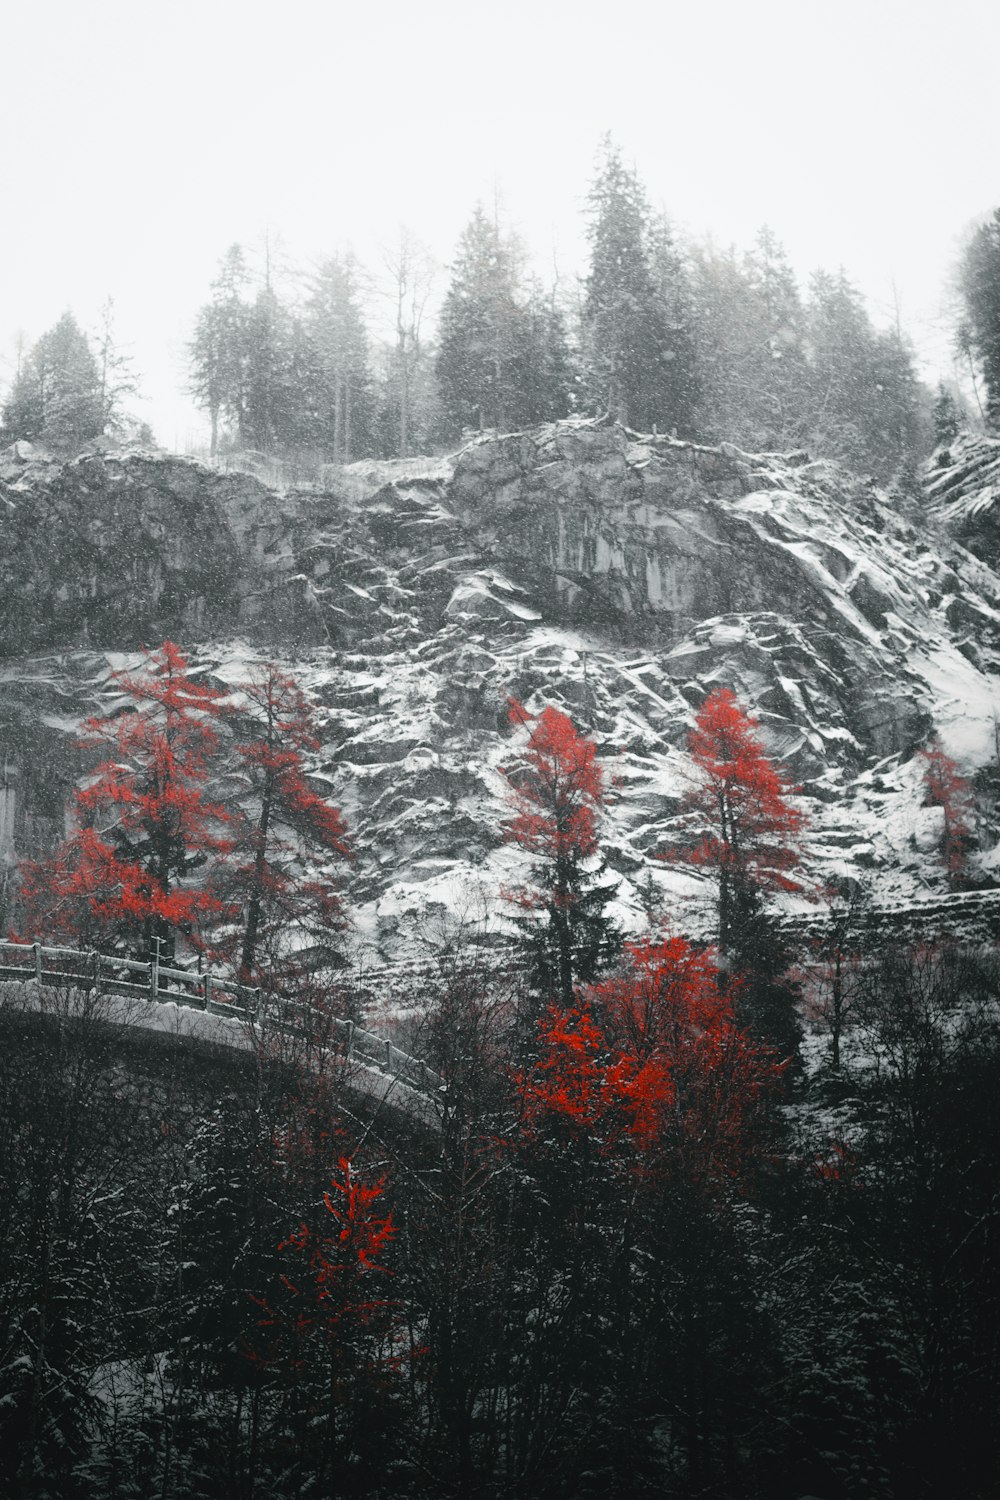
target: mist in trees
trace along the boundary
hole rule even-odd
[[[597,173],[588,197],[591,260],[584,305],[583,330],[593,400],[622,423],[647,432],[654,427],[683,436],[694,435],[697,404],[697,369],[680,266],[665,219],[659,221],[654,242],[648,206],[636,173],[623,165],[620,152],[609,137],[603,145]]]
[[[543,281],[531,270],[528,248],[483,204],[476,205],[447,268],[440,268],[405,228],[374,271],[342,251],[279,285],[269,266],[255,278],[239,245],[226,252],[190,344],[191,392],[210,418],[213,453],[221,441],[274,454],[308,453],[331,463],[450,447],[481,430],[510,431],[571,416],[609,416],[636,429],[759,450],[808,449],[889,482],[904,478],[931,444],[930,397],[918,380],[913,350],[899,326],[877,331],[860,294],[843,272],[817,272],[804,293],[776,237],[766,226],[746,253],[677,235],[666,212],[651,206],[643,183],[610,136],[601,145],[585,205],[589,265],[580,277]]]
[[[440,316],[437,372],[444,429],[452,436],[460,436],[463,428],[511,430],[567,415],[570,407],[569,353],[560,312],[538,289],[525,281],[522,250],[512,236],[504,235],[479,204],[461,239]]]
[[[956,333],[956,349],[968,360],[974,376],[978,369],[985,387],[985,419],[993,431],[1000,421],[1000,208],[974,231],[964,248],[958,265],[958,287],[962,310]]]
[[[139,389],[128,357],[117,341],[113,302],[109,299],[102,308],[100,326],[94,339],[89,339],[70,312],[66,312],[50,330],[43,334],[19,360],[18,368],[0,415],[0,441],[11,442],[25,440],[72,455],[91,442],[106,436],[113,440],[144,435],[140,424],[128,416],[123,403]]]

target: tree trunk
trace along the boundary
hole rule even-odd
[[[341,396],[342,392],[340,375],[336,375],[334,380],[333,403],[333,457],[335,463],[341,461]]]
[[[400,381],[399,453],[402,458],[408,457],[409,435],[408,431],[409,415],[409,374],[408,357],[404,346],[400,351],[401,362]]]
[[[256,959],[261,911],[261,893],[263,889],[267,842],[273,797],[271,790],[267,788],[262,799],[261,815],[255,835],[254,873],[239,969],[239,981],[244,984],[252,983],[252,973]]]

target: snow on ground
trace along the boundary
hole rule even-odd
[[[757,714],[767,746],[799,789],[808,818],[807,880],[821,890],[835,878],[860,879],[895,901],[939,885],[933,809],[924,809],[920,748],[934,731],[968,774],[994,759],[1000,700],[1000,581],[982,545],[978,559],[943,528],[941,505],[962,528],[994,515],[979,473],[976,493],[961,491],[962,456],[932,480],[932,526],[896,513],[878,493],[828,464],[786,465],[779,456],[741,456],[744,484],[711,491],[691,476],[694,450],[662,440],[630,438],[622,460],[611,434],[568,423],[533,435],[539,462],[531,469],[530,444],[494,484],[488,438],[453,460],[350,466],[332,505],[320,500],[291,562],[310,579],[331,624],[331,644],[286,648],[283,661],[317,706],[322,742],[312,770],[349,821],[357,855],[345,874],[356,945],[383,963],[405,963],[417,939],[484,909],[500,932],[510,927],[503,892],[524,882],[525,860],[501,838],[507,807],[503,768],[518,751],[506,710],[512,696],[534,713],[553,702],[595,739],[610,782],[603,843],[618,918],[629,932],[642,928],[650,893],[674,925],[707,925],[711,883],[657,857],[676,842],[676,819],[693,779],[685,742],[701,700],[714,685],[728,685]],[[110,671],[140,665],[139,653],[78,653],[0,666],[6,698],[23,700],[50,734],[69,738],[79,714],[111,702]],[[207,643],[195,654],[197,670],[234,692],[263,654],[235,628],[231,637]],[[472,458],[482,479],[459,492],[456,466]],[[544,545],[530,528],[548,508],[558,515]],[[583,455],[571,462],[556,452],[561,432]],[[521,521],[504,533],[507,503],[524,506]],[[987,850],[981,868],[990,872],[1000,858]]]
[[[955,759],[967,776],[996,758],[997,730],[1000,720],[1000,679],[985,674],[971,663],[949,642],[927,650],[915,649],[907,660],[911,670],[923,678],[929,689],[929,702],[933,709],[935,726],[945,751]]]

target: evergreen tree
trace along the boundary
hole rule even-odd
[[[464,428],[509,430],[518,424],[522,403],[523,360],[526,339],[518,292],[517,252],[511,240],[504,237],[479,204],[461,237],[440,319],[437,367],[445,432],[449,437],[458,436]]]
[[[679,433],[690,434],[696,429],[700,399],[700,383],[694,321],[693,291],[686,258],[678,248],[669,218],[662,212],[652,217],[648,236],[649,260],[657,300],[665,318],[670,342],[662,357],[666,365],[665,376],[676,427]]]
[[[759,416],[762,403],[772,415],[766,385],[759,386],[764,366],[760,351],[762,332],[758,327],[752,286],[744,264],[732,248],[722,251],[707,243],[693,249],[693,289],[695,332],[701,391],[699,432],[708,442],[728,441],[751,451],[771,445],[760,440],[763,434]]]
[[[669,293],[671,275],[664,275],[670,263],[670,246],[662,225],[659,234],[660,289],[655,282],[649,252],[649,212],[638,176],[623,164],[619,150],[609,138],[605,140],[598,174],[589,195],[590,214],[591,268],[587,282],[584,318],[594,399],[623,423],[648,430],[655,427],[685,434],[691,432],[695,392],[691,345],[687,330],[676,325],[681,306],[677,298],[669,310],[663,292]]]
[[[698,357],[702,378],[701,431],[712,441],[730,441],[750,451],[787,450],[803,442],[809,376],[805,350],[804,315],[797,283],[779,242],[766,226],[759,232],[752,251],[739,257],[734,249],[719,251],[710,242],[696,248],[692,257]]]
[[[296,376],[301,349],[297,347],[294,320],[273,289],[266,284],[258,293],[247,315],[245,334],[246,348],[244,406],[241,425],[241,439],[252,448],[268,453],[293,448],[300,433],[299,409],[301,392]]]
[[[898,330],[881,334],[874,331],[860,293],[840,270],[836,275],[819,271],[812,279],[807,314],[809,353],[811,372],[807,440],[818,451],[859,470],[869,469],[879,479],[889,479],[911,456],[919,438],[919,389],[911,353]]]
[[[961,428],[961,416],[959,408],[952,393],[947,389],[943,383],[939,383],[936,398],[933,406],[932,417],[935,441],[936,446],[944,446],[953,442],[958,435]]]
[[[871,379],[874,387],[862,419],[867,461],[874,475],[881,480],[900,480],[913,469],[918,456],[929,447],[929,435],[926,431],[925,404],[928,394],[922,388],[917,376],[912,347],[898,328],[876,333],[873,345]]]
[[[552,296],[546,294],[539,282],[533,281],[526,304],[520,312],[517,328],[518,347],[515,367],[516,399],[512,414],[517,427],[557,420],[567,415],[572,406],[573,368],[563,316]]]
[[[6,442],[27,439],[71,452],[105,432],[105,414],[99,369],[87,339],[69,311],[33,346],[17,375],[3,409],[3,431]]]
[[[211,423],[211,454],[216,454],[218,447],[220,421],[229,421],[243,437],[246,407],[246,379],[249,309],[245,296],[249,276],[241,246],[234,243],[226,253],[212,287],[211,300],[199,312],[189,350],[192,393],[197,404],[208,411]]]
[[[332,257],[321,266],[306,305],[303,325],[311,350],[314,381],[310,417],[318,447],[333,461],[346,463],[371,451],[375,416],[367,331],[359,299],[358,270],[352,255]]]
[[[964,249],[959,268],[959,285],[966,312],[959,335],[960,346],[980,367],[987,391],[986,420],[995,429],[1000,423],[1000,209],[996,209],[988,221],[977,229]]]
[[[759,233],[753,250],[744,261],[753,300],[757,358],[750,379],[762,447],[786,449],[801,441],[802,393],[807,384],[808,376],[804,344],[804,316],[798,285],[781,245],[766,225]]]

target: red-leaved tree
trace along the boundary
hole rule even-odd
[[[528,1134],[560,1142],[560,1149],[585,1140],[597,1155],[607,1157],[627,1146],[635,1165],[644,1171],[683,1170],[691,1180],[724,1182],[739,1176],[757,1147],[760,1122],[782,1072],[774,1054],[755,1044],[737,1024],[730,986],[723,986],[714,958],[678,936],[627,944],[621,973],[589,990],[583,1001],[571,1010],[553,1007],[540,1025],[537,1061],[521,1077]]]
[[[800,841],[804,825],[803,813],[790,801],[791,787],[763,750],[756,720],[741,707],[731,690],[723,688],[714,690],[701,707],[688,743],[695,769],[696,782],[687,800],[687,826],[696,841],[679,856],[710,870],[718,883],[718,926],[720,951],[728,955],[738,944],[740,927],[763,893],[802,887],[796,873],[801,859]]]
[[[148,951],[154,939],[172,939],[177,932],[191,933],[221,908],[205,878],[192,882],[192,875],[229,850],[225,811],[205,798],[210,762],[218,747],[219,694],[191,677],[186,656],[169,640],[149,656],[141,673],[115,672],[114,680],[126,703],[87,720],[82,727],[81,748],[98,762],[75,797],[79,828],[49,859],[24,866],[21,900],[25,926],[29,931],[73,940],[129,942]]]
[[[304,1221],[277,1246],[280,1253],[288,1255],[287,1268],[280,1276],[282,1294],[271,1299],[252,1298],[263,1311],[257,1327],[268,1332],[266,1349],[252,1349],[251,1357],[268,1362],[282,1361],[289,1370],[304,1370],[308,1364],[308,1349],[315,1344],[348,1346],[388,1303],[368,1290],[365,1279],[369,1273],[387,1274],[381,1255],[396,1232],[390,1215],[382,1216],[375,1208],[384,1191],[384,1183],[364,1184],[350,1160],[342,1158],[323,1200],[329,1219],[317,1228]]]
[[[936,739],[927,750],[921,752],[924,760],[923,780],[927,804],[942,808],[943,824],[940,851],[950,884],[954,887],[961,885],[967,873],[968,857],[972,837],[973,799],[970,783],[959,771],[956,761],[944,751]]]
[[[568,716],[550,705],[533,717],[516,701],[510,700],[511,724],[528,730],[528,741],[506,772],[514,814],[506,825],[506,837],[533,856],[531,884],[514,896],[524,911],[544,914],[542,924],[529,918],[537,987],[567,1005],[572,1004],[575,984],[596,977],[614,942],[613,926],[603,912],[611,891],[600,882],[590,863],[599,850],[598,826],[607,793],[594,742],[579,732]]]
[[[683,821],[690,843],[671,855],[711,871],[717,886],[718,947],[739,1022],[760,1042],[774,1048],[783,1059],[795,1056],[802,1033],[796,1010],[796,988],[787,978],[788,959],[778,930],[765,905],[768,894],[804,888],[799,868],[804,816],[791,800],[791,787],[764,751],[756,721],[743,709],[730,689],[713,690],[702,706],[688,743],[695,773]]]
[[[257,1328],[243,1346],[246,1357],[269,1372],[284,1387],[286,1420],[291,1424],[298,1453],[311,1458],[321,1493],[340,1493],[344,1470],[379,1466],[379,1447],[387,1441],[387,1409],[401,1361],[397,1306],[383,1291],[384,1279],[391,1275],[383,1260],[396,1231],[391,1215],[382,1210],[383,1182],[365,1183],[351,1159],[342,1158],[323,1198],[325,1212],[321,1224],[304,1220],[277,1246],[283,1265],[269,1297],[250,1296],[258,1309]]]
[[[738,1024],[733,1000],[739,989],[721,975],[714,955],[675,935],[626,944],[626,964],[620,974],[593,990],[594,1003],[600,1008],[608,1035],[638,1057],[657,1058],[668,1067],[673,1084],[672,1111],[666,1125],[668,1144],[689,1179],[707,1183],[739,1180],[756,1155],[765,1119],[783,1071],[774,1052],[757,1044]]]
[[[274,663],[266,663],[241,685],[236,707],[231,710],[236,732],[233,796],[243,815],[234,825],[234,856],[227,875],[227,895],[242,917],[221,949],[232,948],[240,980],[258,984],[263,968],[273,976],[295,967],[288,941],[305,937],[328,944],[343,920],[336,878],[329,861],[348,858],[350,851],[346,826],[339,810],[324,799],[307,778],[305,757],[319,748],[313,709],[295,682]],[[305,869],[307,859],[319,861],[319,872],[310,876]]]

